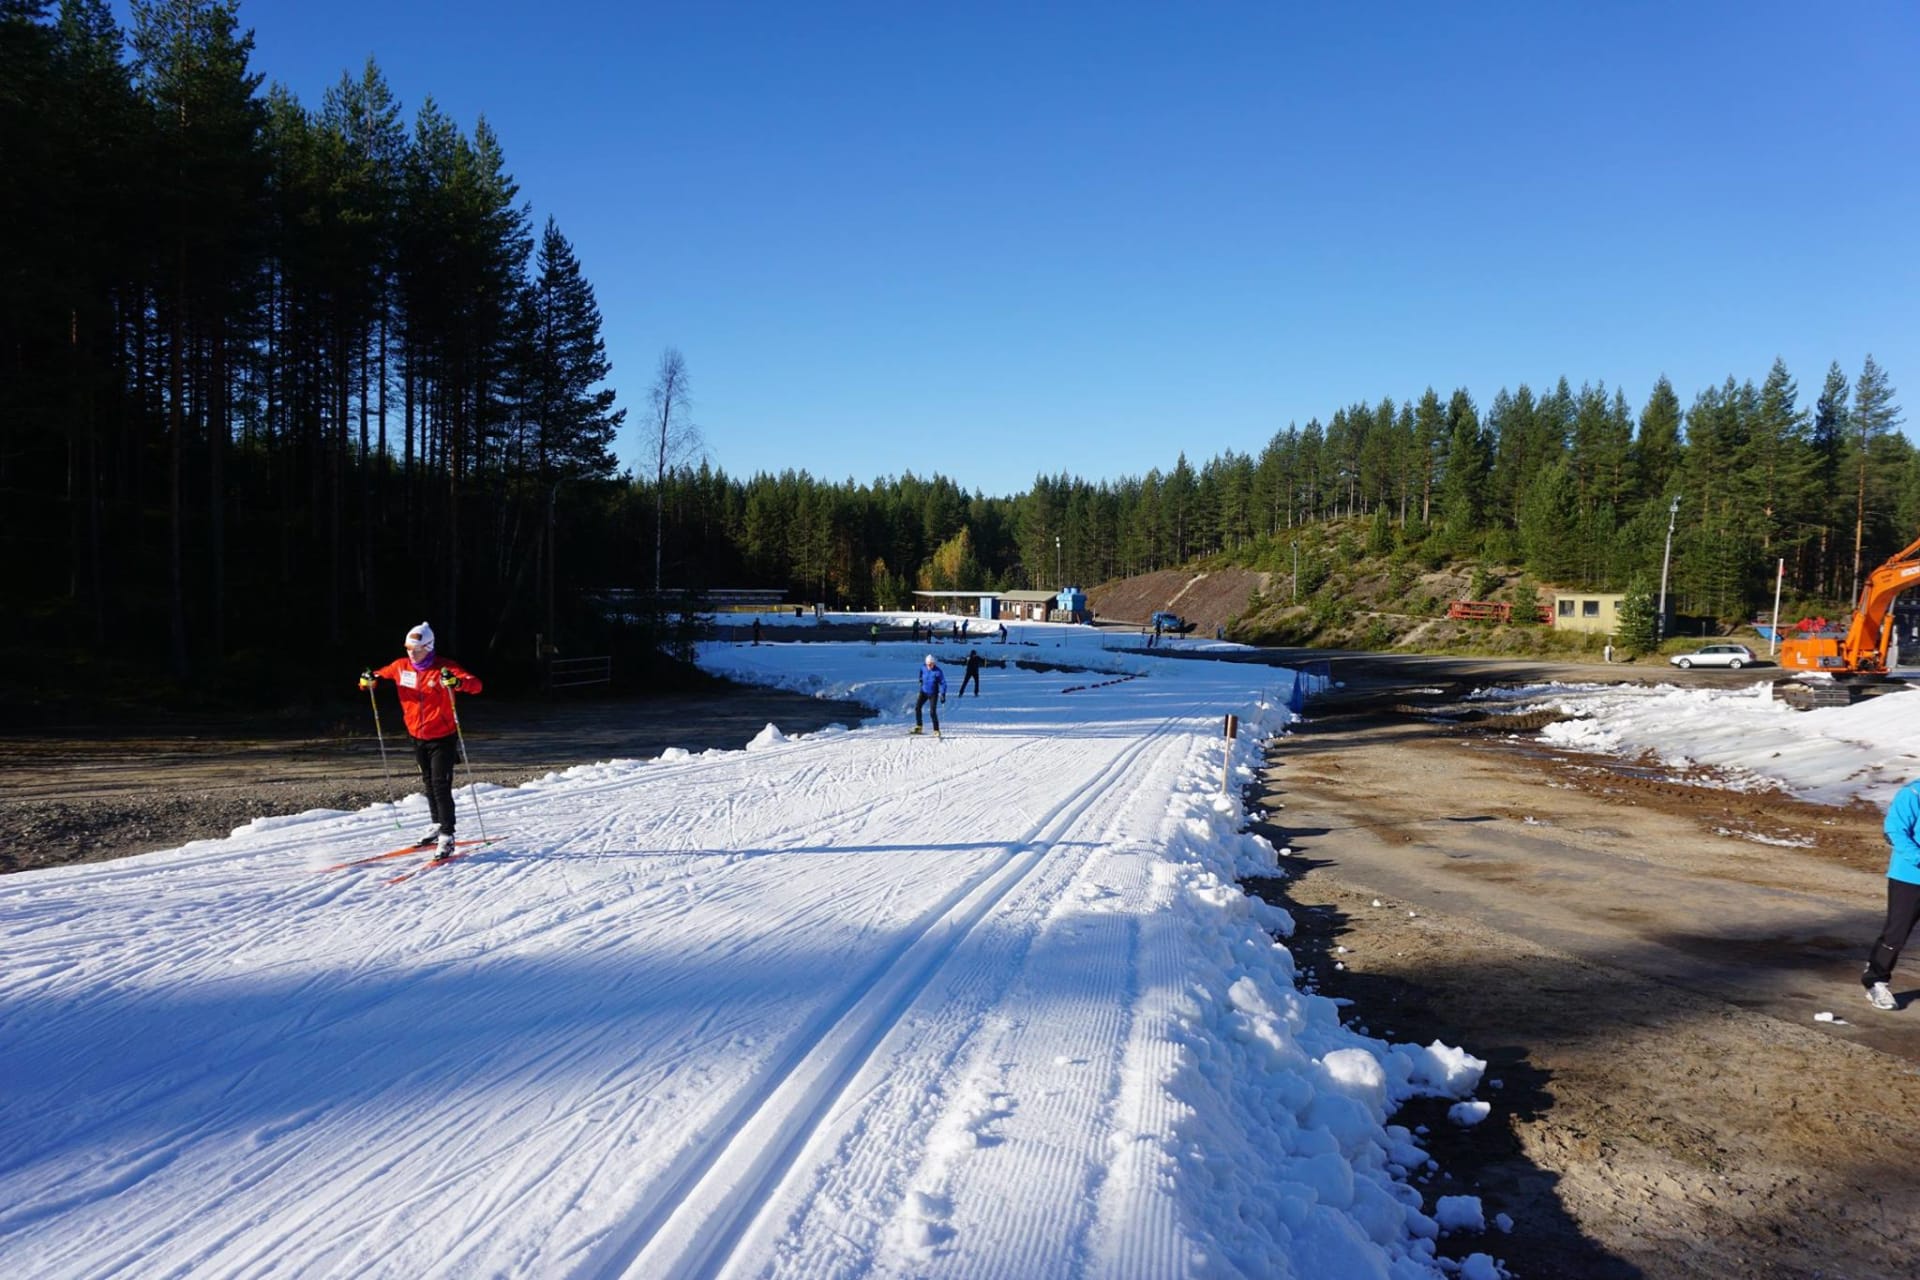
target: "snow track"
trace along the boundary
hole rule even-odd
[[[797,1061],[782,1070],[762,1098],[741,1100],[743,1115],[714,1149],[689,1164],[676,1187],[638,1226],[636,1237],[646,1241],[627,1265],[591,1266],[589,1274],[634,1279],[722,1274],[742,1231],[784,1178],[791,1177],[805,1150],[820,1158],[818,1134],[834,1106],[925,991],[982,921],[1054,852],[1085,813],[1128,780],[1128,769],[1169,726],[1163,724],[1158,731],[1118,752],[971,879],[960,884],[901,936],[904,943],[859,984],[850,1008],[832,1011],[830,1024],[796,1052]]]
[[[1190,1268],[1198,1230],[1165,1173],[1183,1108],[1167,1101],[1194,981],[1181,911],[1215,912],[1211,871],[1169,863],[1217,841],[1218,712],[1251,709],[1244,669],[1064,694],[1085,676],[1004,672],[988,697],[954,706],[949,739],[906,738],[897,723],[654,763],[609,762],[478,795],[493,844],[396,886],[385,882],[411,858],[322,873],[315,869],[386,848],[419,820],[419,802],[266,821],[188,849],[0,881],[0,1250],[12,1274],[43,1276],[661,1277],[1170,1274]],[[889,649],[816,645],[803,657],[840,663],[859,688],[895,706],[914,669]],[[798,653],[753,650],[762,678],[821,681],[791,668]],[[1265,941],[1238,907],[1203,927]],[[462,835],[479,835],[464,788]]]

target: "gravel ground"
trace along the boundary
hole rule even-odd
[[[1920,981],[1900,974],[1907,1009],[1884,1015],[1865,1002],[1856,977],[1883,910],[1885,850],[1870,806],[1839,810],[1711,786],[1711,779],[1562,751],[1426,716],[1409,688],[1354,678],[1340,694],[1308,708],[1308,724],[1275,745],[1256,802],[1289,876],[1251,886],[1295,913],[1294,955],[1322,994],[1354,999],[1353,1014],[1374,1033],[1423,1044],[1437,1038],[1487,1059],[1492,1118],[1471,1129],[1449,1124],[1442,1108],[1413,1106],[1404,1122],[1427,1124],[1440,1171],[1425,1188],[1431,1195],[1474,1194],[1517,1225],[1478,1242],[1522,1277],[1745,1279],[1751,1277],[1912,1278],[1920,1246]],[[1418,678],[1445,680],[1445,666],[1427,663]]]

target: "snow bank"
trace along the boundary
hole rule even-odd
[[[1701,765],[1716,771],[1720,784],[1735,789],[1778,789],[1812,802],[1838,805],[1858,799],[1880,806],[1920,771],[1920,738],[1911,727],[1920,714],[1920,697],[1910,690],[1892,692],[1849,706],[1800,712],[1773,698],[1769,679],[1736,689],[1655,685],[1544,685],[1482,692],[1475,696],[1511,704],[1514,711],[1551,706],[1578,718],[1548,725],[1539,732],[1540,740],[1576,750],[1633,757],[1648,756],[1679,771]]]

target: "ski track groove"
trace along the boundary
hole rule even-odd
[[[1012,946],[967,945],[978,951],[942,998],[928,1002],[947,1025],[922,1023],[879,1076],[871,1092],[901,1099],[944,1097],[944,1109],[860,1098],[863,1111],[887,1117],[877,1128],[889,1138],[875,1143],[852,1115],[835,1118],[842,1135],[830,1156],[816,1156],[817,1185],[782,1187],[755,1222],[754,1243],[777,1260],[769,1275],[798,1277],[855,1271],[920,1276],[933,1266],[927,1256],[900,1257],[897,1230],[914,1216],[902,1203],[921,1192],[955,1212],[955,1190],[935,1132],[955,1125],[960,1101],[971,1093],[1001,1098],[1010,1092],[996,1082],[1005,1063],[1020,1058],[1001,1023],[1043,1022],[1054,983],[1042,977],[1041,1009],[1022,1012],[1034,973],[1087,963],[1079,934],[1092,928],[1118,935],[1101,954],[1134,972],[1135,924],[1124,915],[1075,913],[1078,903],[1057,895],[1052,884],[1033,887],[1034,909],[1047,913],[1044,929],[1010,931]],[[1108,810],[1097,844],[1063,872],[1058,861],[1050,861],[1051,881],[1083,881],[1103,891],[1115,854],[1141,855],[1140,847],[1110,843],[1115,834],[1140,829],[1133,816],[1140,803],[1138,790]],[[1076,1199],[1052,1206],[1045,1190],[1065,1186],[1065,1178],[1043,1169],[1025,1171],[1018,1184],[1036,1188],[1035,1200],[1050,1204],[1036,1236],[1057,1242],[1060,1225],[1072,1223]],[[1073,1018],[1081,1038],[1101,1043],[1087,1028],[1117,1022],[1122,1044],[1129,1024],[1127,1007],[1106,994]],[[1109,1120],[1121,1064],[1116,1054],[1101,1089],[1068,1091],[1069,1099],[1090,1099],[1080,1110]],[[820,1206],[834,1207],[826,1241],[796,1238],[804,1216],[820,1214]],[[1110,1133],[1111,1129],[1087,1115],[1056,1128],[1077,1135]],[[1161,770],[1184,746],[1179,738],[1164,742],[1147,771]],[[983,1259],[988,1276],[1011,1274],[1008,1258],[996,1254]],[[1103,1166],[1097,1154],[1079,1153],[1095,1179]],[[1058,1136],[1047,1134],[1039,1149],[1052,1150]],[[1070,955],[1056,956],[1064,933]],[[1131,993],[1129,979],[1110,984]]]
[[[576,1273],[602,1280],[639,1280],[720,1273],[750,1222],[752,1212],[790,1172],[812,1136],[831,1115],[842,1094],[971,932],[1038,866],[1100,795],[1128,775],[1130,767],[1179,717],[1168,717],[1148,736],[1126,740],[1089,778],[1060,800],[1020,838],[1006,842],[1007,855],[959,887],[904,934],[908,937],[880,960],[871,975],[849,988],[855,993],[815,1020],[802,1042],[788,1046],[779,1065],[756,1094],[738,1098],[720,1133],[703,1150],[681,1153],[665,1195],[649,1204]],[[775,1110],[777,1095],[792,1085],[803,1093],[796,1108]],[[829,1042],[848,1023],[852,1044],[836,1049]],[[904,975],[897,971],[922,948],[931,952]],[[802,1071],[811,1065],[822,1081],[807,1084]],[[707,1180],[734,1182],[703,1192]],[[736,1172],[725,1167],[732,1162],[747,1166]],[[742,1157],[736,1154],[745,1145],[755,1149]]]

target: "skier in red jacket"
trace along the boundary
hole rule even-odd
[[[436,654],[431,624],[423,622],[408,632],[405,640],[406,656],[376,670],[362,672],[361,688],[372,688],[380,678],[394,682],[427,795],[434,826],[418,843],[418,847],[436,847],[436,857],[445,858],[453,853],[456,812],[452,794],[452,779],[459,750],[458,727],[453,704],[454,694],[480,694],[483,682],[461,666]]]

